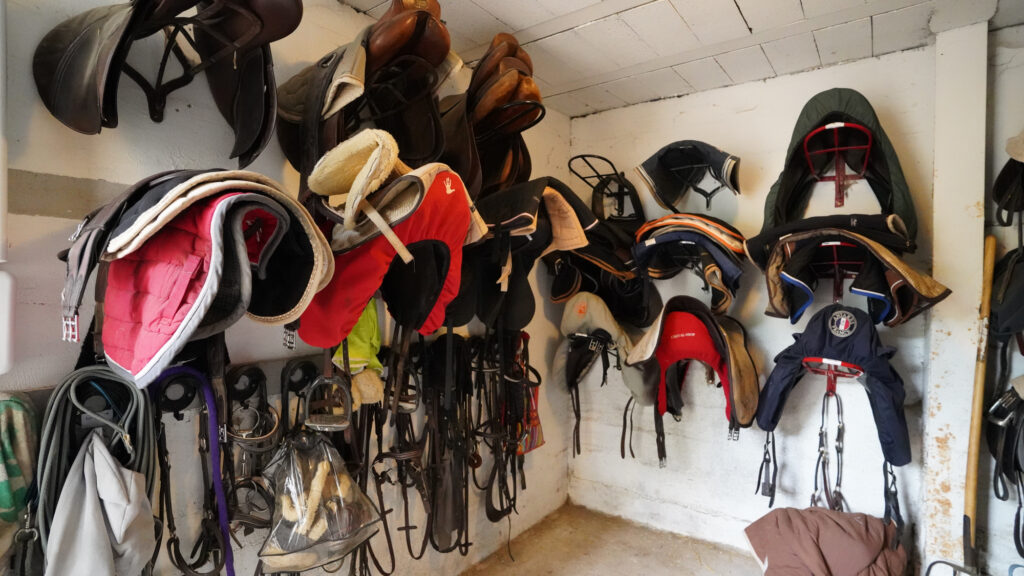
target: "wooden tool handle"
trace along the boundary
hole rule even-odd
[[[990,235],[985,238],[984,252],[982,296],[979,312],[979,336],[974,379],[967,466],[965,485],[964,520],[965,537],[964,542],[965,564],[972,566],[972,559],[966,558],[969,552],[972,556],[975,549],[976,516],[978,487],[978,472],[980,456],[982,427],[984,419],[984,395],[989,317],[991,306],[991,297],[996,251],[996,238]]]

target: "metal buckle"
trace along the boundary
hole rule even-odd
[[[79,318],[77,314],[73,316],[62,316],[62,341],[67,342],[79,342]]]

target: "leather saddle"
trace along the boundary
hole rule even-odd
[[[645,375],[658,383],[655,420],[659,458],[663,467],[666,459],[665,440],[662,417],[668,411],[677,421],[681,419],[683,403],[680,391],[685,379],[690,361],[695,360],[709,368],[708,377],[710,382],[712,371],[717,375],[726,400],[725,415],[729,423],[730,437],[735,438],[741,428],[751,427],[758,410],[759,380],[757,370],[749,351],[746,331],[740,322],[729,316],[717,316],[699,300],[688,296],[677,296],[670,299],[652,327],[632,349],[625,363],[644,370]]]
[[[499,33],[493,39],[489,49],[474,70],[467,93],[470,120],[475,133],[483,175],[482,194],[488,194],[529,180],[532,164],[522,133],[543,119],[545,112],[540,91],[532,76],[533,70],[532,60],[511,34]]]
[[[377,128],[390,132],[397,142],[401,160],[414,168],[439,160],[445,147],[445,133],[441,123],[436,93],[439,84],[451,71],[449,34],[439,17],[440,9],[436,0],[394,0],[388,12],[375,24],[367,28],[350,44],[337,48],[278,87],[278,137],[285,155],[305,181],[322,155],[364,128]],[[307,192],[303,184],[300,194],[304,199]]]
[[[446,323],[455,326],[469,323],[475,315],[487,326],[493,327],[499,324],[506,330],[518,331],[526,327],[535,313],[535,301],[528,277],[537,259],[549,253],[580,248],[587,245],[586,229],[594,224],[593,216],[565,184],[553,178],[539,178],[481,198],[476,203],[489,231],[483,241],[467,248],[463,261],[462,280],[458,296],[447,310]]]
[[[554,303],[564,303],[580,292],[592,292],[602,299],[620,322],[639,328],[650,326],[662,308],[662,300],[650,277],[639,272],[630,250],[634,240],[619,227],[606,220],[601,220],[584,205],[579,210],[587,215],[581,218],[581,222],[586,222],[585,231],[588,241],[585,246],[547,255],[545,259],[552,280],[550,298]]]
[[[276,94],[270,43],[291,34],[303,16],[301,0],[138,0],[128,3],[94,8],[66,20],[50,31],[40,42],[34,54],[33,73],[40,97],[49,111],[66,126],[87,135],[118,126],[117,89],[122,72],[138,84],[146,94],[151,118],[158,123],[162,120],[168,94],[190,83],[197,73],[205,72],[216,105],[236,134],[231,157],[238,158],[241,168],[251,163],[266,146],[275,127]],[[167,35],[156,81],[152,83],[125,60],[134,42],[162,31]],[[172,55],[183,70],[177,78],[165,79],[166,66]],[[201,61],[193,63],[182,48],[183,41],[197,52]]]

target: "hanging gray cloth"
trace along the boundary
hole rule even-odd
[[[142,572],[157,546],[151,504],[146,493],[146,481],[142,474],[126,469],[110,454],[99,432],[93,432],[83,444],[71,468],[60,494],[46,548],[46,576],[70,576],[82,573],[85,566],[91,574],[115,574],[123,576],[136,576]]]

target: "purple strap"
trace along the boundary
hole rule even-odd
[[[210,451],[211,472],[217,510],[218,522],[225,544],[224,551],[227,576],[235,576],[231,543],[231,533],[229,524],[227,498],[223,488],[220,445],[219,440],[219,424],[216,399],[211,384],[205,375],[195,369],[185,366],[177,366],[165,370],[161,376],[162,381],[182,374],[191,376],[199,382],[202,390],[208,413],[208,439]]]

